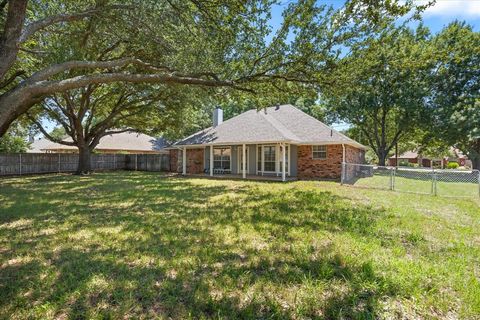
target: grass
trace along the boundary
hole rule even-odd
[[[480,204],[474,200],[454,199],[345,187],[333,182],[296,182],[284,183],[195,179],[165,177],[155,173],[119,172],[97,174],[87,177],[56,175],[0,179],[0,318],[10,319],[89,318],[291,318],[295,319],[318,318],[360,319],[393,318],[474,318],[480,314]]]

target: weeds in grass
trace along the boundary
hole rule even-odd
[[[6,179],[0,182],[0,318],[116,318],[123,317],[146,318],[336,318],[353,319],[415,317],[474,317],[480,310],[478,272],[480,254],[477,241],[480,236],[478,205],[469,201],[447,200],[457,219],[450,222],[451,215],[440,213],[444,200],[418,196],[414,201],[410,195],[395,195],[369,190],[351,194],[351,188],[341,188],[335,183],[300,182],[280,183],[204,180],[200,179],[165,178],[154,173],[121,172],[96,174],[90,177],[50,176]]]

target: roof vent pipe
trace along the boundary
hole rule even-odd
[[[219,125],[223,123],[223,111],[220,107],[216,107],[214,111],[213,112],[213,127],[217,127]]]

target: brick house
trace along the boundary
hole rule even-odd
[[[388,160],[388,164],[391,166],[397,166],[397,158],[398,160],[398,166],[406,165],[411,164],[417,165],[421,167],[430,167],[437,166],[442,168],[447,166],[451,162],[455,162],[459,164],[459,166],[463,166],[467,165],[468,160],[466,156],[457,148],[451,147],[449,151],[449,155],[444,155],[446,156],[436,158],[426,157],[422,156],[419,152],[415,151],[408,151],[402,154],[397,157],[395,155],[391,156]]]
[[[363,163],[366,147],[329,127],[321,122],[291,105],[275,106],[260,111],[250,110],[223,122],[223,111],[218,108],[214,111],[213,120],[213,126],[198,132],[172,145],[170,152],[172,171],[184,174],[207,174],[211,176],[229,174],[242,175],[243,179],[249,176],[275,176],[280,177],[285,181],[288,177],[302,179],[340,179],[342,162]]]

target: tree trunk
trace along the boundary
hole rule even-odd
[[[377,154],[379,161],[378,165],[380,166],[384,166],[386,165],[387,151],[382,148],[378,150]]]
[[[91,165],[91,151],[89,147],[85,147],[81,146],[83,147],[78,147],[79,149],[79,160],[77,169],[76,174],[78,175],[82,175],[89,174],[92,172]]]
[[[12,0],[8,2],[8,8],[6,20],[3,26],[3,32],[0,38],[0,79],[3,79],[15,62],[19,48],[19,44],[18,42],[21,35],[25,19],[27,4],[27,0]]]
[[[470,146],[469,151],[468,153],[471,161],[472,161],[472,165],[473,169],[480,170],[480,139],[476,139]]]
[[[478,158],[472,159],[472,163],[473,169],[480,170],[480,157],[476,157]]]

